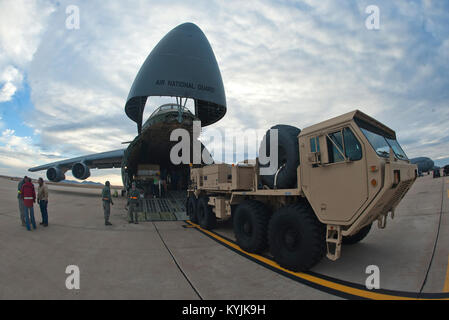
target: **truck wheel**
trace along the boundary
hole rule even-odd
[[[288,205],[281,208],[274,214],[269,223],[268,235],[270,250],[275,260],[280,266],[293,271],[305,271],[309,269],[319,262],[323,256],[326,250],[325,231],[325,226],[317,220],[315,214],[309,205],[300,203],[298,204]]]
[[[372,226],[372,224],[369,224],[361,229],[355,234],[351,236],[344,236],[342,239],[342,244],[349,245],[357,243],[364,239],[368,234]]]
[[[252,200],[246,200],[238,205],[234,214],[233,215],[233,228],[237,243],[243,250],[254,253],[258,253],[264,250],[267,246],[267,232],[270,213],[264,204],[258,201]]]
[[[196,210],[198,222],[202,228],[207,229],[205,230],[210,230],[216,227],[216,218],[214,213],[211,208],[208,204],[209,198],[204,196],[199,198],[197,205],[197,210]]]
[[[189,217],[191,222],[196,223],[198,223],[197,210],[197,202],[198,202],[195,196],[192,195],[188,197],[186,201],[186,213]]]
[[[297,168],[299,164],[299,153],[298,136],[301,130],[295,127],[287,125],[275,125],[271,129],[278,129],[278,165],[276,169],[284,166],[279,172],[277,177],[276,186],[278,189],[293,188],[297,181]],[[268,130],[263,139],[259,149],[259,154],[263,154],[269,156],[270,150],[270,131]],[[268,175],[261,175],[262,183],[266,185],[270,188],[274,188],[275,173]],[[260,167],[269,167],[271,163],[265,164],[259,164]]]

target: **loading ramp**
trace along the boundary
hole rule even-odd
[[[188,220],[188,216],[186,214],[185,202],[186,200],[186,191],[169,191],[166,197],[158,198],[149,198],[141,199],[139,205],[139,221],[181,221]]]

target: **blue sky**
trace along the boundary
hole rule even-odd
[[[123,107],[131,84],[140,66],[157,42],[172,28],[187,21],[196,23],[208,37],[215,53],[223,76],[229,112],[213,129],[228,129],[238,134],[248,130],[264,130],[277,123],[291,124],[301,128],[358,108],[396,130],[399,140],[410,157],[428,156],[442,164],[449,161],[449,1],[419,1],[256,1],[91,1],[1,0],[0,5],[0,174],[24,175],[28,167],[70,157],[122,148],[121,142],[132,139],[136,131],[134,123],[126,118]],[[379,7],[380,21],[379,30],[368,30],[364,24],[368,14],[364,11],[369,4]],[[66,7],[74,4],[80,9],[80,28],[72,31],[66,28]],[[120,182],[119,172],[115,170],[96,170],[91,180]],[[156,107],[157,100],[150,100],[149,109]]]

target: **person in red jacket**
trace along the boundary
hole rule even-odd
[[[21,196],[23,199],[24,204],[24,208],[25,222],[27,230],[29,231],[31,230],[30,221],[31,219],[31,223],[33,227],[33,229],[36,229],[36,225],[34,215],[34,204],[36,201],[36,194],[34,186],[31,182],[31,178],[27,178],[25,182],[21,188]]]

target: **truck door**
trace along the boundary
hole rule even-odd
[[[357,212],[367,200],[368,196],[367,169],[366,159],[363,155],[362,145],[353,130],[348,126],[338,129],[332,130],[319,137],[311,137],[309,140],[309,151],[317,156],[308,158],[307,165],[310,171],[308,182],[309,185],[307,194],[310,202],[313,208],[322,221],[335,222],[343,222],[351,220]]]

